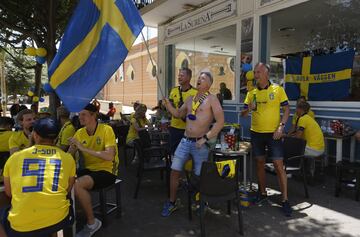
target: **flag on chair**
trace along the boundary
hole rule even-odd
[[[125,59],[134,41],[143,28],[144,24],[140,15],[132,0],[80,0],[68,24],[61,42],[59,50],[49,68],[49,72],[50,84],[67,108],[72,112],[77,112],[83,109],[97,94],[120,66]]]
[[[285,88],[287,96],[291,100],[295,100],[304,95],[308,100],[315,101],[330,101],[343,99],[349,96],[350,90],[350,83],[353,65],[353,61],[355,52],[353,50],[344,52],[318,56],[298,58],[292,58],[286,59],[286,65]]]

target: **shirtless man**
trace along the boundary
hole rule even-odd
[[[209,150],[206,143],[209,139],[216,138],[223,127],[224,123],[224,114],[221,106],[216,96],[209,94],[209,90],[213,82],[213,76],[208,72],[201,72],[197,82],[197,87],[198,93],[194,96],[190,96],[179,109],[175,109],[171,104],[168,99],[164,99],[164,104],[169,112],[175,117],[180,118],[186,116],[186,127],[184,135],[175,152],[171,167],[172,169],[170,177],[170,200],[165,203],[161,214],[164,218],[168,216],[177,209],[176,202],[176,195],[179,182],[184,165],[191,155],[193,157],[194,171],[195,175],[199,176],[200,174],[202,162],[207,161]],[[215,122],[210,130],[210,126],[215,118]]]

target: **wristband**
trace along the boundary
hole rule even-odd
[[[285,124],[281,122],[280,125],[281,126],[285,126]]]

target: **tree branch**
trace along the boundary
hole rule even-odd
[[[35,66],[26,66],[19,61],[13,54],[4,47],[0,45],[0,48],[6,52],[14,61],[24,73],[25,72],[27,71],[24,69],[33,69],[37,66],[33,65]]]

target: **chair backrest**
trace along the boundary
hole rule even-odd
[[[149,132],[146,130],[140,130],[142,131],[138,131],[138,134],[141,145],[143,148],[147,148],[151,146],[151,140]]]
[[[117,133],[118,143],[119,146],[123,146],[126,145],[126,140],[130,126],[129,125],[125,125],[121,124],[123,125],[117,125],[116,128]]]
[[[286,163],[287,159],[298,156],[303,156],[305,152],[306,142],[306,141],[300,138],[292,137],[285,137],[284,140],[283,144],[284,150],[284,159]]]
[[[222,178],[218,171],[217,166],[215,162],[203,162],[201,170],[200,179],[200,194],[213,197],[218,197],[228,195],[234,193],[239,189],[237,181],[238,179],[238,162],[236,162],[235,169],[235,176]]]

